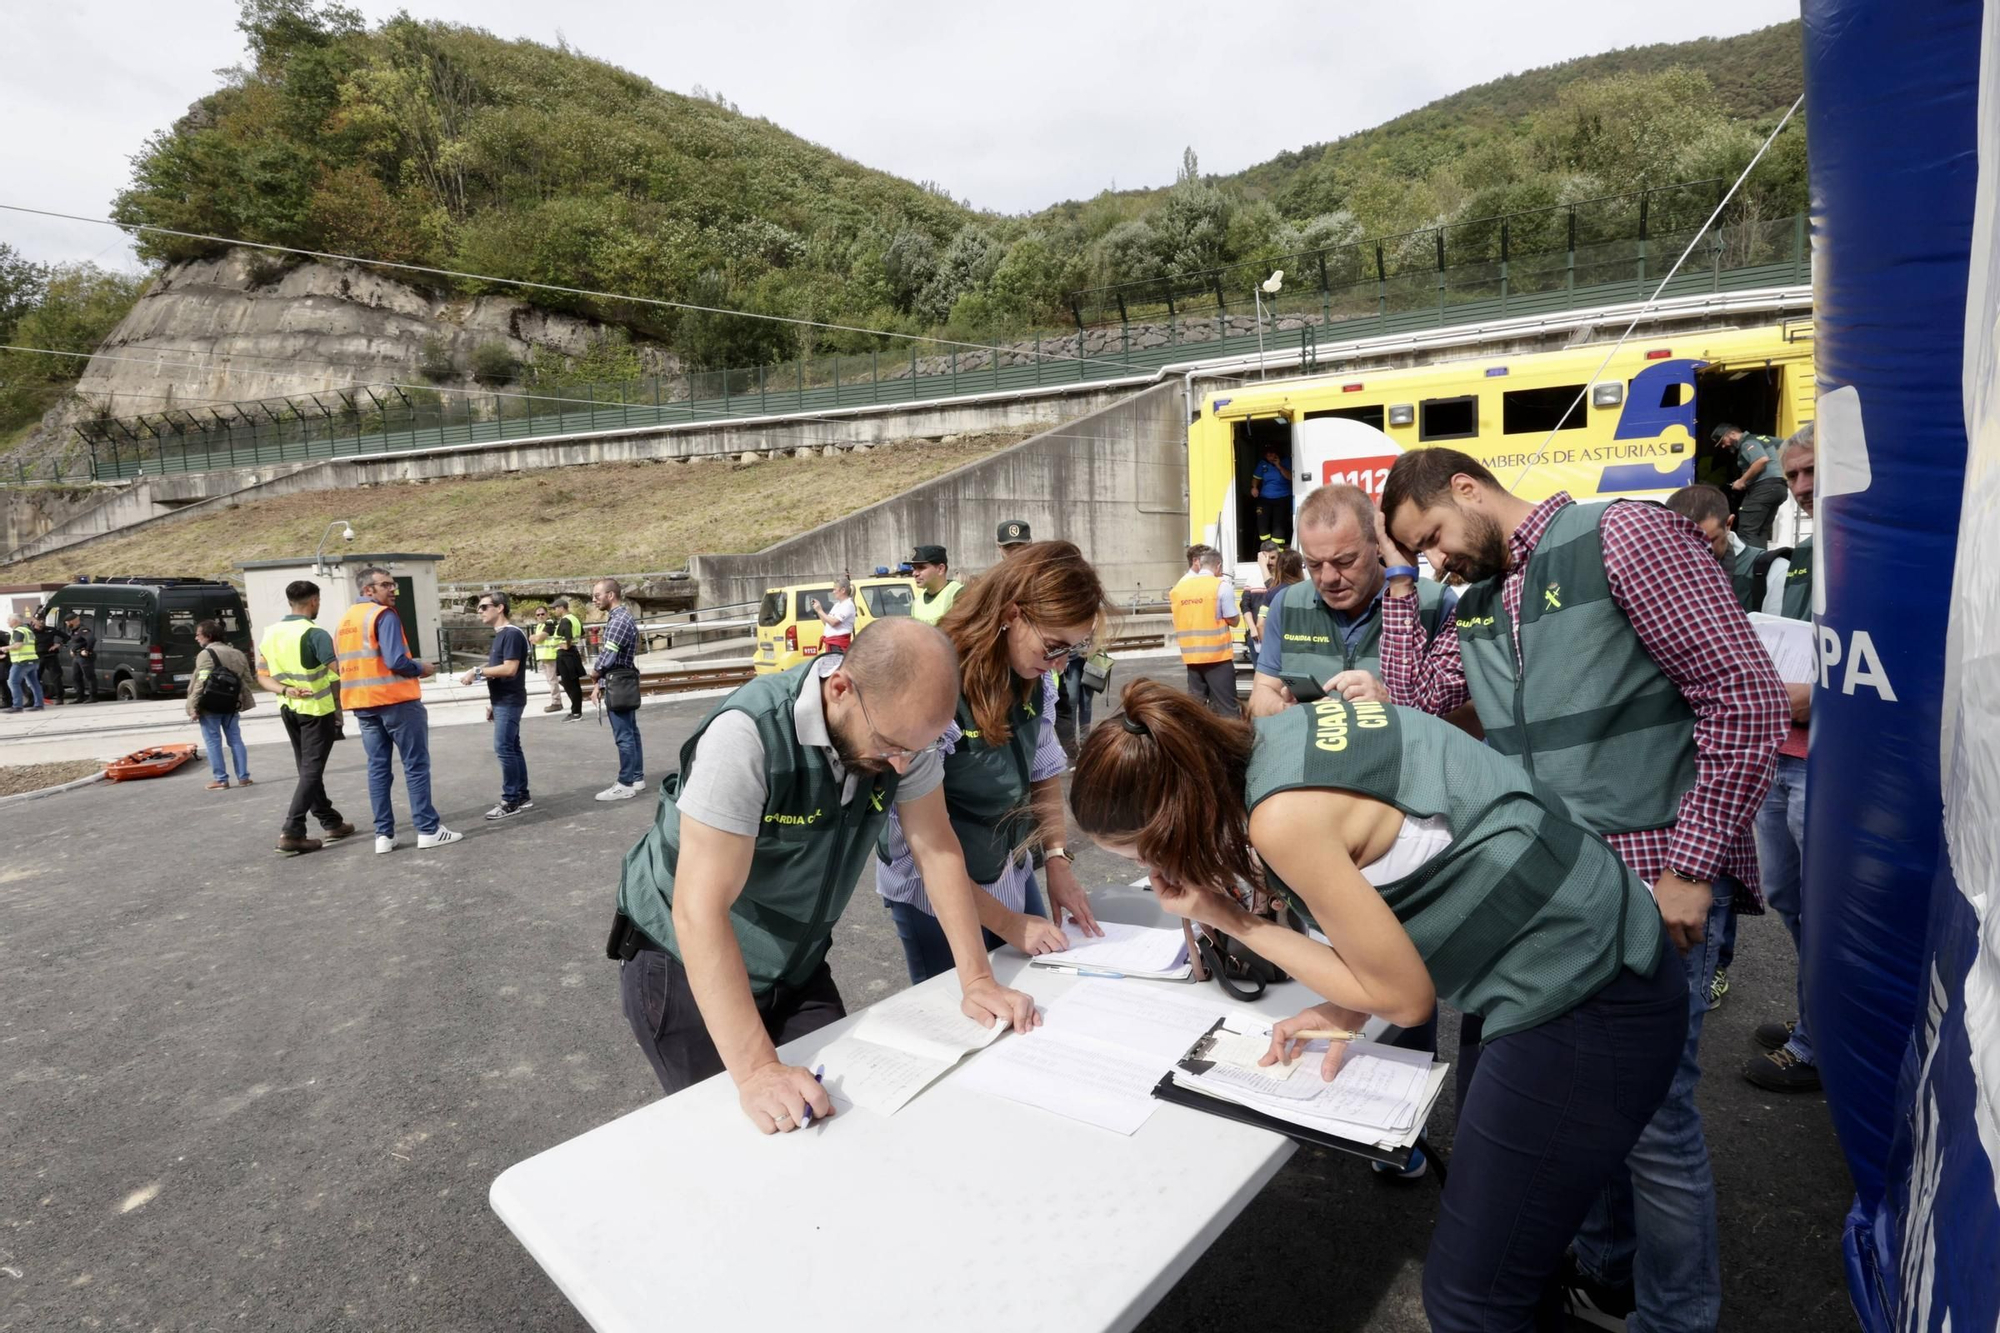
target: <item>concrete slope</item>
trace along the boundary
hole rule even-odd
[[[1112,597],[1123,600],[1136,590],[1158,590],[1177,578],[1188,533],[1186,439],[1182,384],[1158,384],[883,501],[754,553],[696,556],[690,565],[706,606],[751,601],[770,586],[824,579],[844,570],[859,574],[905,559],[914,543],[942,543],[959,573],[981,569],[998,559],[994,530],[1001,521],[1018,518],[1030,524],[1034,537],[1071,539],[1096,564]]]

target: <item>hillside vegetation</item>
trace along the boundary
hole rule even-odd
[[[1182,271],[1739,170],[1801,81],[1797,23],[1739,37],[1619,51],[1496,80],[1331,145],[1302,149],[1227,179],[1204,177],[1190,148],[1170,189],[1104,195],[1017,219],[974,213],[941,191],[867,169],[712,97],[682,96],[587,55],[401,15],[370,29],[351,8],[312,0],[246,0],[242,21],[253,63],[146,145],[115,211],[121,220],[514,278],[898,331],[996,337],[1062,321],[1068,290]],[[811,351],[866,351],[868,337],[545,293],[531,299],[596,313],[671,345],[694,367],[745,365]],[[1804,203],[1802,127],[1754,182],[1750,206],[1771,217]],[[164,261],[203,253],[204,242],[149,236],[142,252]]]
[[[1,567],[6,582],[65,581],[80,572],[109,576],[132,572],[231,578],[238,562],[300,555],[315,550],[329,522],[349,520],[357,531],[357,550],[437,552],[446,555],[438,574],[445,582],[679,570],[692,554],[754,551],[879,501],[1020,440],[1030,431],[961,437],[950,444],[916,441],[828,458],[780,458],[749,464],[601,464],[487,477],[280,496],[103,539],[75,549]],[[904,552],[882,552],[881,562],[894,563]]]

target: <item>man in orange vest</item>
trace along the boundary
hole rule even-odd
[[[1222,578],[1222,560],[1219,551],[1203,546],[1190,554],[1190,571],[1171,589],[1170,598],[1176,642],[1186,667],[1188,691],[1215,711],[1228,716],[1239,716],[1231,631],[1241,617],[1232,583]]]
[[[340,621],[334,638],[343,707],[358,719],[366,758],[377,854],[395,849],[392,751],[401,753],[419,849],[428,849],[460,840],[462,835],[444,827],[431,801],[427,715],[421,700],[421,680],[435,674],[435,667],[409,654],[406,636],[395,609],[396,581],[387,570],[370,566],[357,575],[362,600],[350,607]]]

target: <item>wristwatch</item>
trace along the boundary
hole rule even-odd
[[[1059,845],[1045,848],[1043,852],[1044,860],[1059,858],[1074,862],[1066,846]]]

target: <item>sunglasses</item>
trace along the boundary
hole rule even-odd
[[[1023,613],[1021,619],[1035,634],[1041,643],[1042,660],[1048,663],[1052,663],[1068,658],[1079,658],[1087,655],[1090,647],[1089,639],[1073,644],[1059,644],[1052,646],[1045,632]]]

